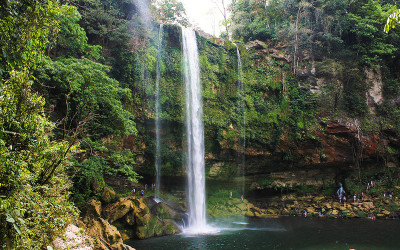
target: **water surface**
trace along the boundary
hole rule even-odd
[[[180,235],[168,236],[130,242],[129,244],[138,250],[145,249],[207,249],[211,250],[220,249],[400,249],[400,221],[390,220],[382,220],[372,221],[364,219],[344,219],[316,218],[284,217],[286,218],[247,221],[241,220],[225,221],[219,223],[220,232],[212,234],[192,236]]]

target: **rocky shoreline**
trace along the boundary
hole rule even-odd
[[[239,198],[234,198],[219,202],[219,204],[209,206],[209,216],[216,218],[234,216],[244,216],[252,218],[267,218],[283,216],[311,216],[320,217],[343,218],[396,219],[400,217],[399,209],[400,205],[400,198],[391,198],[372,197],[367,194],[363,199],[350,202],[340,203],[334,198],[323,196],[310,196],[296,197],[293,195],[284,195],[284,196],[271,199],[268,201],[256,202],[253,204],[244,199],[242,202]]]
[[[82,234],[91,236],[94,240],[89,243],[87,249],[113,249],[120,250],[133,248],[123,243],[128,240],[143,239],[180,233],[186,218],[182,208],[183,204],[176,206],[162,201],[156,202],[154,197],[131,196],[118,198],[115,192],[107,188],[104,188],[101,201],[91,200],[82,211],[81,220],[76,224],[82,229]],[[250,200],[234,197],[209,197],[207,211],[208,217],[216,219],[242,216],[250,218],[275,218],[285,216],[340,218],[390,219],[400,219],[400,198],[396,195],[391,197],[379,195],[377,191],[364,194],[362,198],[357,197],[340,204],[336,197],[319,194],[308,194],[304,195],[294,194],[279,195],[267,198]],[[61,250],[59,238],[56,248]],[[70,238],[76,241],[75,237]]]

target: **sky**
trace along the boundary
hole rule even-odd
[[[221,4],[221,0],[181,0],[185,7],[187,16],[192,24],[198,27],[207,33],[212,35],[219,36],[220,32],[224,29],[222,25],[223,16],[218,9],[215,2]],[[225,0],[226,6],[231,0]]]

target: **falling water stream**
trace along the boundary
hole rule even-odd
[[[239,152],[238,161],[238,174],[240,178],[241,182],[241,194],[245,195],[244,194],[245,184],[245,176],[244,178],[245,170],[245,163],[246,141],[246,127],[245,104],[245,93],[243,81],[243,76],[242,65],[239,48],[236,46],[237,55],[238,69],[238,96],[239,96],[237,105],[239,116],[240,121],[239,126],[239,137],[238,154]]]
[[[157,66],[156,69],[156,112],[155,119],[156,141],[155,163],[156,173],[156,177],[155,196],[159,198],[161,181],[160,182],[161,174],[161,136],[160,131],[161,127],[160,114],[161,116],[160,95],[160,89],[161,71],[160,66],[161,60],[162,44],[163,24],[160,24],[158,40]]]
[[[186,28],[182,28],[183,58],[184,65],[183,69],[185,85],[186,109],[186,125],[187,147],[186,163],[188,179],[188,190],[187,194],[189,209],[189,224],[187,230],[191,233],[203,233],[207,231],[205,193],[205,174],[204,143],[203,114],[200,75],[199,59],[196,35],[194,31]]]

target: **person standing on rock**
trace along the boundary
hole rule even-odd
[[[342,185],[343,184],[339,182],[339,190],[338,188],[337,193],[339,200],[339,201],[341,204],[344,198],[346,193]]]

